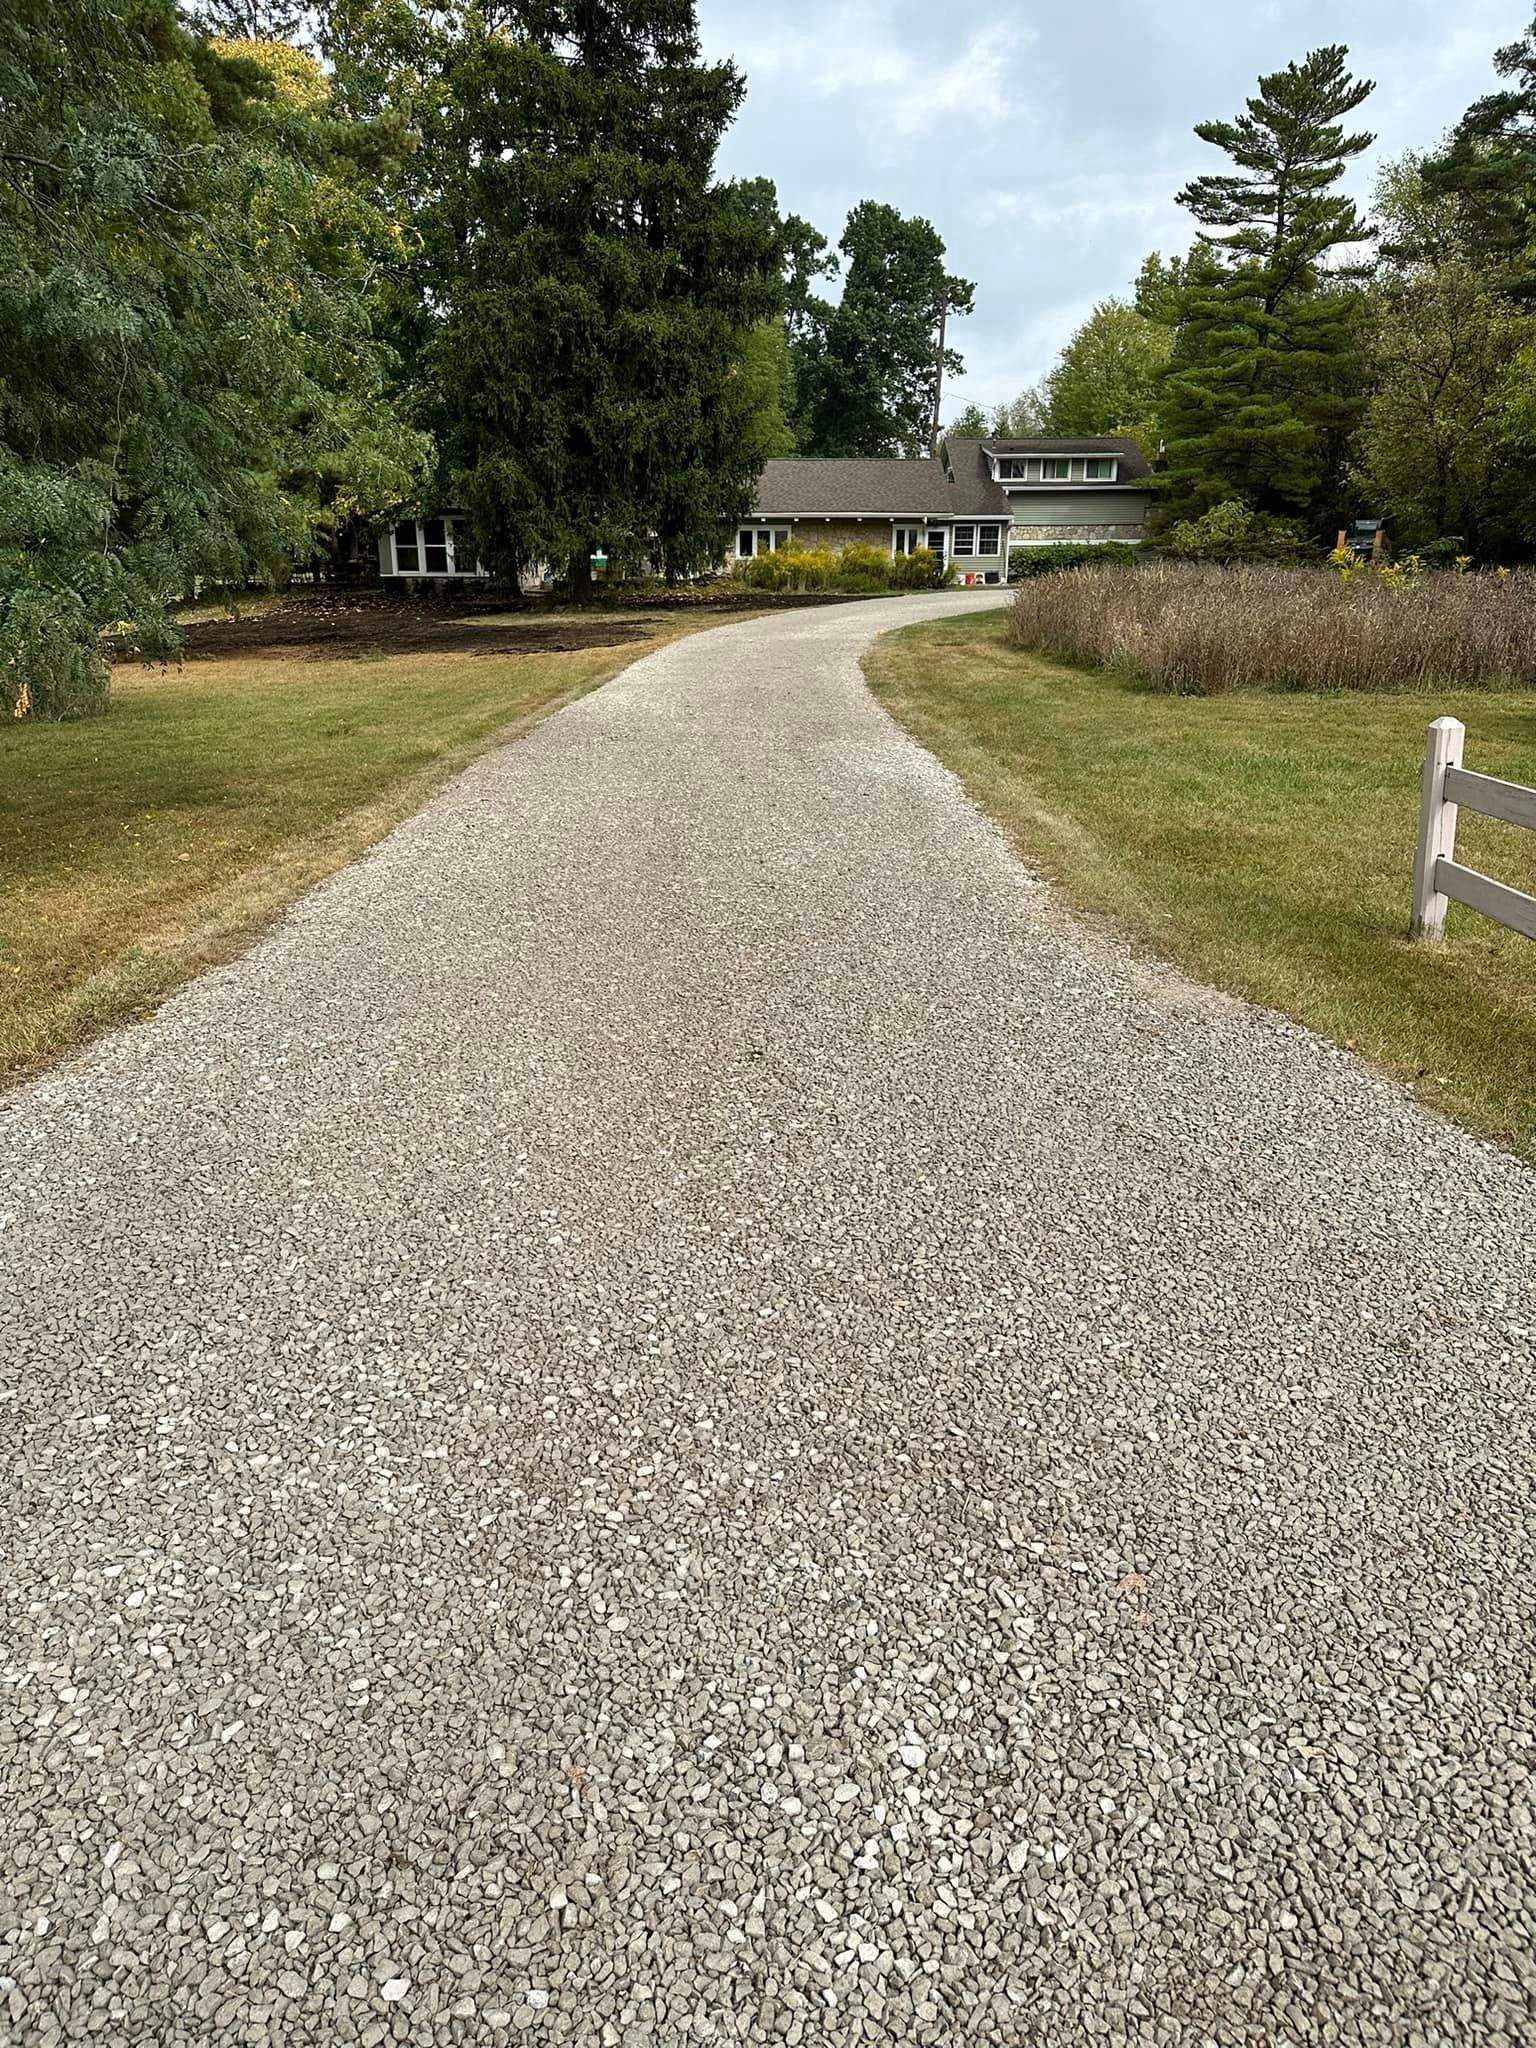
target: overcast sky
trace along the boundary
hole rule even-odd
[[[1347,10],[1332,0],[1084,0],[1002,0],[973,12],[943,0],[698,0],[706,50],[733,56],[748,80],[747,103],[721,154],[724,176],[772,175],[783,207],[811,218],[835,243],[850,205],[874,197],[931,219],[947,243],[950,267],[977,282],[977,312],[953,334],[967,361],[967,379],[946,399],[946,416],[970,397],[988,406],[1036,380],[1096,300],[1128,289],[1145,252],[1187,247],[1191,226],[1172,196],[1188,176],[1226,161],[1190,133],[1194,121],[1235,115],[1259,76],[1335,38],[1348,40],[1353,69],[1378,83],[1360,118],[1380,139],[1350,181],[1364,199],[1379,158],[1431,145],[1472,100],[1493,87],[1492,50],[1518,37],[1531,17],[1531,0],[1354,0]]]

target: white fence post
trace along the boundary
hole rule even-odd
[[[1462,765],[1465,735],[1463,722],[1444,716],[1430,723],[1422,786],[1421,812],[1413,879],[1413,909],[1410,937],[1433,940],[1442,937],[1448,899],[1436,885],[1436,865],[1439,859],[1454,860],[1458,805],[1445,799],[1446,772]]]

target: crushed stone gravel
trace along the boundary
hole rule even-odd
[[[1536,1178],[1285,1020],[1189,987],[1076,925],[863,688],[856,657],[873,633],[968,597],[787,614],[679,642],[483,762],[240,959],[0,1106],[0,1581],[0,2039],[30,2044],[700,2043],[1404,2047],[1530,2043],[1536,2030],[1532,1458]]]

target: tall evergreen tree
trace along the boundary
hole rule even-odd
[[[1370,231],[1338,184],[1347,164],[1374,140],[1343,125],[1375,88],[1349,75],[1343,46],[1329,46],[1263,79],[1238,120],[1201,123],[1195,133],[1230,156],[1233,169],[1194,179],[1178,196],[1203,229],[1176,291],[1176,333],[1160,406],[1167,456],[1166,502],[1177,515],[1197,515],[1221,501],[1238,498],[1260,512],[1325,519],[1333,509],[1345,452],[1363,401],[1360,355],[1360,295],[1345,272],[1327,268],[1332,252],[1366,241]]]
[[[804,452],[820,455],[916,455],[928,451],[940,362],[938,336],[947,316],[972,311],[975,286],[944,269],[944,243],[928,220],[905,217],[889,205],[866,200],[851,211],[840,244],[845,285],[838,305],[810,309],[804,337],[794,345],[799,440]],[[946,346],[942,358],[945,377],[962,374],[963,358]]]
[[[702,62],[691,0],[509,0],[449,24],[441,46],[441,108],[429,117],[426,156],[440,188],[423,215],[422,303],[432,311],[420,372],[435,400],[448,486],[467,506],[484,561],[506,575],[541,561],[568,565],[578,595],[587,589],[596,547],[633,561],[658,537],[670,569],[696,566],[717,552],[720,524],[747,510],[761,458],[741,432],[743,338],[781,306],[774,236],[714,176],[715,151],[745,89],[732,65]]]

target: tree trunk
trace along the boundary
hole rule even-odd
[[[570,564],[570,582],[572,601],[579,604],[590,601],[593,592],[592,549],[588,546],[577,550],[572,556]]]

